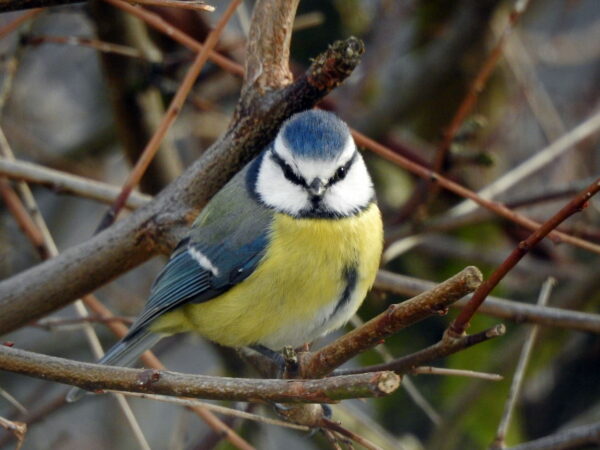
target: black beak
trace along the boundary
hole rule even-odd
[[[308,191],[309,193],[312,197],[321,198],[323,195],[325,191],[325,185],[321,179],[317,178],[315,178],[310,184],[308,187]]]

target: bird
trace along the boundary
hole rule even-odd
[[[373,284],[380,261],[383,243],[383,227],[372,180],[346,123],[330,112],[314,109],[297,113],[284,122],[273,140],[211,199],[195,220],[187,237],[178,244],[167,263],[152,284],[146,305],[125,336],[108,351],[98,363],[116,366],[128,366],[166,335],[192,331],[220,345],[237,348],[251,347],[267,355],[273,355],[286,346],[297,348],[342,327],[355,313]],[[73,390],[67,398],[72,401],[81,396]]]

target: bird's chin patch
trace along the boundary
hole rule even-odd
[[[311,209],[319,210],[323,208],[323,197],[321,196],[313,196],[309,198],[309,202],[311,206]]]
[[[322,197],[313,197],[308,200],[306,208],[302,209],[297,216],[304,218],[336,218],[341,216],[341,215],[328,207],[328,206]]]

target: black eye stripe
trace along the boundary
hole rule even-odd
[[[279,165],[286,179],[297,185],[303,186],[304,187],[308,187],[306,181],[301,177],[296,174],[289,164],[288,164],[273,150],[271,153],[271,158],[275,163]]]
[[[278,154],[273,149],[270,153],[271,158],[281,169],[286,179],[297,185],[299,185],[308,188],[308,184],[303,178],[296,174],[290,165]],[[344,179],[357,156],[357,152],[355,152],[351,158],[342,166],[338,168],[333,177],[328,180],[327,186],[330,186]]]
[[[333,177],[330,178],[327,185],[330,186],[344,179],[346,176],[350,168],[356,159],[357,153],[355,152],[351,158],[342,166],[338,168]]]

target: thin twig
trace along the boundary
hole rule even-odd
[[[27,432],[27,425],[24,423],[11,421],[0,416],[0,426],[7,430],[12,432],[17,439],[18,443],[15,450],[20,450],[23,444],[26,432]]]
[[[493,199],[513,186],[530,176],[541,168],[555,161],[555,159],[566,151],[573,148],[578,143],[588,138],[597,133],[600,128],[600,111],[596,111],[593,115],[549,145],[518,165],[483,189],[477,192],[478,196],[486,200]],[[478,207],[467,199],[450,210],[448,214],[455,215],[462,215],[472,211]]]
[[[3,38],[17,29],[25,22],[33,18],[43,11],[43,7],[38,9],[33,9],[22,14],[12,21],[0,28],[0,39],[4,39]]]
[[[188,70],[168,108],[158,128],[146,146],[127,179],[123,185],[120,195],[102,219],[96,230],[96,234],[111,225],[116,219],[130,194],[139,183],[143,175],[156,154],[165,135],[177,117],[184,103],[186,98],[208,58],[210,50],[214,48],[224,28],[242,0],[231,0],[230,4],[213,30],[209,33],[204,46]]]
[[[40,320],[31,324],[31,326],[41,328],[50,331],[54,331],[66,329],[79,328],[81,327],[82,323],[100,323],[105,324],[116,321],[124,324],[131,325],[134,319],[130,317],[108,316],[86,316],[88,317],[68,318],[57,318],[53,317]]]
[[[420,375],[424,374],[429,375],[456,376],[481,379],[491,381],[499,381],[504,380],[502,376],[498,374],[488,373],[470,370],[460,369],[443,368],[428,366],[419,366],[410,371],[411,374]]]
[[[525,240],[520,243],[507,258],[475,292],[469,302],[450,326],[449,331],[461,336],[475,312],[491,291],[504,277],[529,251],[533,247],[538,243],[561,223],[569,217],[585,208],[588,200],[600,190],[600,177],[587,188],[582,191],[558,212],[535,231]]]
[[[24,405],[21,404],[17,399],[4,389],[0,387],[0,396],[2,397],[16,409],[19,413],[23,414],[27,414],[27,410]]]
[[[4,178],[0,177],[0,194],[6,206],[21,228],[24,233],[39,253],[46,254],[43,237],[35,225],[24,206],[22,204],[18,196],[13,189],[8,181]]]
[[[411,378],[407,376],[405,376],[402,383],[402,387],[411,399],[427,416],[435,425],[439,425],[441,422],[441,416],[421,393],[413,382]],[[379,354],[384,362],[391,362],[394,358],[383,342],[372,349]],[[364,325],[364,321],[357,315],[354,315],[350,322],[354,328],[358,328]],[[413,295],[417,295],[421,292],[419,292]]]
[[[444,214],[438,217],[423,222],[419,227],[423,230],[418,234],[411,228],[406,226],[395,229],[387,230],[386,236],[389,243],[383,256],[383,262],[390,261],[424,241],[424,237],[432,232],[451,231],[464,226],[483,222],[493,218],[493,210],[479,208],[471,212],[461,215],[454,215]],[[595,177],[588,177],[570,182],[560,185],[546,187],[538,192],[533,192],[524,196],[518,194],[513,198],[508,198],[502,203],[509,209],[516,209],[533,204],[560,199],[574,195],[590,183]],[[570,232],[561,226],[558,230],[568,234]]]
[[[120,188],[116,186],[65,172],[49,168],[26,161],[18,160],[13,161],[0,157],[0,175],[15,179],[43,185],[58,193],[62,193],[71,194],[110,204],[116,199],[120,192]],[[125,206],[132,209],[138,208],[148,203],[152,198],[151,196],[137,192],[132,192],[128,198]]]
[[[474,192],[428,169],[413,162],[402,156],[395,153],[391,150],[357,131],[353,131],[352,133],[355,140],[358,145],[368,148],[377,154],[422,178],[428,179],[432,179],[444,188],[462,197],[467,198],[501,216],[526,228],[532,230],[539,228],[540,224],[514,211],[499,203],[488,200],[480,196]],[[550,233],[550,237],[558,242],[564,242],[600,254],[600,245],[595,244],[554,230]],[[591,134],[590,130],[584,135],[579,135],[579,140],[583,139]],[[600,127],[600,112],[596,118]]]
[[[0,0],[0,13],[9,11],[13,11],[31,8],[43,8],[55,6],[66,5],[76,3],[83,3],[83,0]],[[126,0],[133,5],[140,4],[146,4],[155,6],[172,7],[212,12],[215,8],[207,4],[202,1],[196,0]]]
[[[139,18],[149,25],[175,40],[186,47],[196,52],[200,52],[205,45],[197,41],[191,37],[163,19],[159,15],[142,8],[136,7],[122,0],[104,0],[109,3]],[[243,66],[235,62],[213,50],[209,50],[209,57],[213,62],[225,70],[233,74],[240,76],[244,76],[244,70]]]
[[[310,431],[309,427],[279,420],[273,419],[239,410],[197,400],[141,393],[118,391],[109,391],[106,392],[119,392],[126,396],[135,397],[164,402],[192,407],[201,407],[219,414],[234,417],[251,420],[256,422],[288,428],[303,431]]]
[[[354,441],[369,450],[383,450],[382,448],[350,430],[347,429],[340,424],[327,418],[322,418],[322,427],[336,432]]]
[[[476,104],[479,95],[484,89],[488,80],[493,73],[503,53],[503,49],[506,39],[512,32],[518,20],[525,11],[530,0],[516,0],[513,9],[507,14],[508,20],[496,44],[481,67],[451,121],[444,132],[442,141],[437,149],[432,166],[435,173],[442,174],[452,144],[468,116]],[[407,203],[411,211],[415,210],[422,202],[430,202],[438,192],[439,187],[434,180],[426,180],[426,182],[418,185],[415,190],[412,197]],[[420,211],[420,215],[425,215],[424,211]]]
[[[25,40],[28,45],[37,45],[49,43],[54,44],[71,45],[81,47],[88,47],[104,53],[111,53],[133,58],[142,59],[147,59],[143,52],[133,47],[122,45],[85,37],[71,36],[60,36],[39,35],[29,37]]]
[[[0,91],[0,116],[4,116],[4,109],[13,85],[14,80],[20,64],[21,58],[24,52],[25,48],[23,40],[19,39],[9,54],[5,55],[4,68],[4,75]],[[24,14],[18,18],[13,22],[9,23],[4,30],[10,32],[15,30],[22,25],[20,32],[20,36],[24,36],[31,31],[34,20],[28,20],[36,17],[43,10],[35,10],[28,13]],[[4,32],[0,32],[0,36],[6,35]]]
[[[128,0],[130,3],[144,5],[166,7],[170,7],[200,11],[214,12],[215,8],[213,6],[209,5],[202,1],[198,0]]]
[[[341,446],[338,441],[337,436],[332,431],[325,429],[321,429],[321,431],[331,446],[333,450],[343,450]]]
[[[394,449],[398,448],[398,438],[393,431],[385,428],[382,424],[378,422],[379,418],[368,408],[364,408],[364,402],[342,402],[332,406],[333,415],[339,423],[343,423],[346,428],[353,430],[362,436],[386,449]],[[403,377],[403,385],[406,378],[407,377]]]
[[[530,330],[523,346],[515,371],[504,409],[503,414],[499,423],[495,438],[491,445],[490,449],[500,449],[505,448],[505,439],[515,406],[521,392],[525,371],[530,358],[531,353],[537,337],[539,329],[539,325],[534,325]],[[536,305],[545,306],[548,302],[549,297],[556,282],[553,278],[549,278],[543,285]]]
[[[489,295],[486,300],[480,307],[478,311],[498,318],[507,319],[520,323],[534,323],[546,326],[558,327],[592,333],[600,334],[600,315],[597,314],[552,307],[542,307],[517,301],[500,298]],[[380,269],[376,279],[375,288],[405,296],[414,296],[435,286],[435,282],[420,279],[394,273]],[[451,306],[461,308],[466,305],[472,295],[468,295]]]
[[[433,345],[414,353],[387,363],[351,369],[340,369],[335,372],[337,374],[351,374],[368,373],[372,371],[377,372],[381,370],[391,370],[399,374],[410,373],[414,368],[465,349],[490,339],[504,335],[506,331],[504,325],[500,324],[481,332],[471,335],[465,335],[458,337],[454,337],[446,333],[440,341]]]
[[[522,207],[560,199],[573,196],[586,186],[593,181],[593,177],[586,177],[586,178],[570,181],[560,185],[552,186],[545,186],[527,194],[518,194],[505,200],[506,205],[511,208],[518,208]]]
[[[537,75],[535,65],[528,51],[524,45],[520,37],[518,32],[514,32],[507,40],[504,52],[504,56],[517,82],[521,87],[531,110],[549,142],[556,140],[567,131],[566,127],[543,82]]]
[[[66,404],[65,397],[65,393],[62,393],[55,397],[50,401],[36,407],[36,409],[32,409],[20,420],[29,426],[42,420],[49,416],[52,413],[59,409]],[[0,439],[0,449],[10,440],[10,436],[5,436]]]
[[[508,20],[495,46],[482,66],[470,87],[469,90],[444,133],[444,138],[437,151],[433,167],[435,172],[440,173],[448,151],[452,142],[467,116],[469,115],[476,103],[479,94],[481,93],[494,70],[503,53],[504,43],[513,30],[519,19],[526,10],[529,4],[530,0],[516,0],[514,6],[508,15]]]
[[[314,27],[321,26],[325,21],[325,15],[320,11],[314,11],[305,13],[296,17],[293,25],[293,29],[294,33],[303,30]]]

